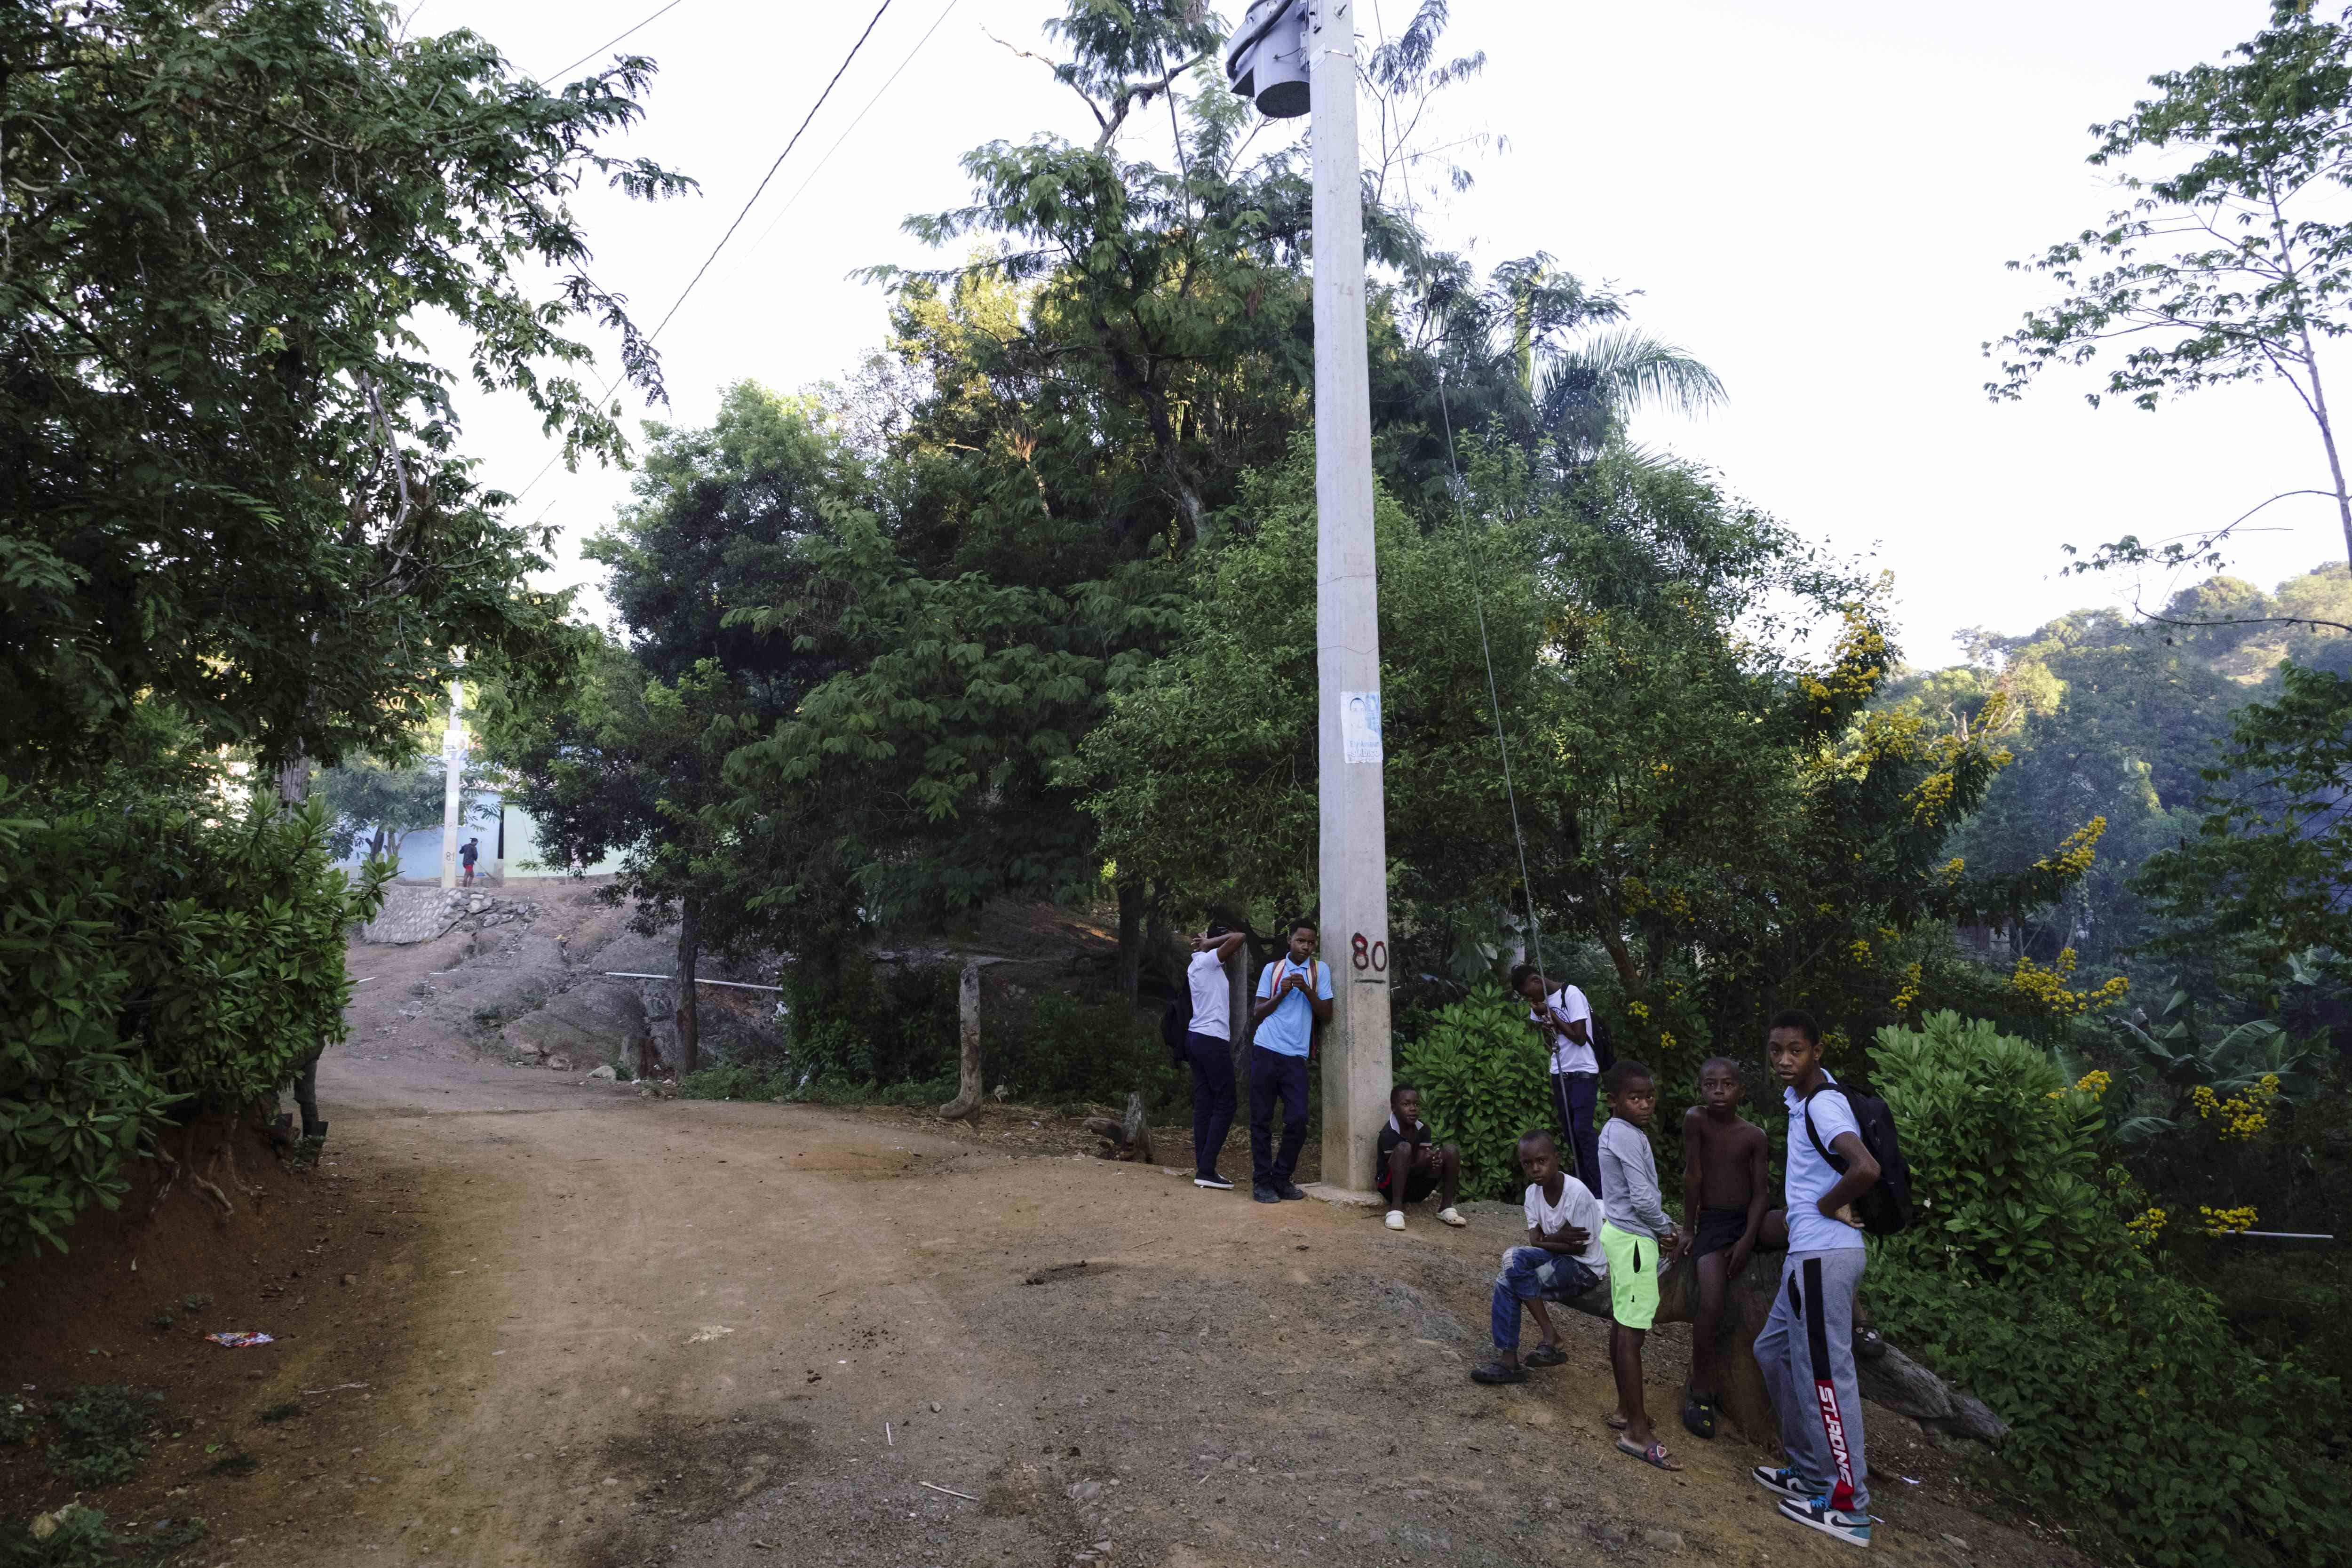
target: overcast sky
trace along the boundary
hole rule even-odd
[[[1509,144],[1475,161],[1476,186],[1427,215],[1440,238],[1489,263],[1542,249],[1586,279],[1638,290],[1636,322],[1705,359],[1725,380],[1729,405],[1701,419],[1646,418],[1635,437],[1714,466],[1730,486],[1808,535],[1894,573],[1902,645],[1915,664],[1948,663],[1959,627],[2023,631],[2075,605],[2129,601],[2131,582],[2061,578],[2061,543],[2177,535],[2226,521],[2279,490],[2327,482],[2310,422],[2282,386],[2212,392],[2158,413],[2084,406],[2087,376],[2054,377],[2021,405],[1988,403],[1981,348],[2044,295],[2004,264],[2098,220],[2112,205],[2111,176],[2084,164],[2089,123],[2123,114],[2153,72],[2212,59],[2262,23],[2262,0],[1989,0],[1960,8],[1888,5],[1881,0],[1455,0],[1446,52],[1487,51],[1486,76],[1453,96],[1433,142],[1487,130]],[[831,100],[660,342],[677,424],[708,420],[724,384],[747,376],[787,391],[840,374],[883,335],[885,300],[846,275],[869,263],[925,259],[899,220],[965,198],[958,156],[978,143],[1047,132],[1092,140],[1087,110],[1039,67],[990,40],[1036,48],[1057,0],[894,0]],[[654,157],[699,179],[702,195],[654,208],[583,192],[597,276],[648,326],[668,310],[874,13],[869,0],[824,6],[684,0],[626,43],[661,65],[646,120],[619,150]],[[526,71],[552,73],[656,9],[655,0],[422,0],[413,30],[478,29]],[[2264,584],[2343,554],[2329,503],[2315,499],[2274,506],[2237,551],[2235,571]],[[530,489],[518,514],[566,531],[562,582],[584,580],[575,549],[627,493],[625,475],[555,468]],[[553,451],[519,406],[467,401],[467,441],[494,485],[522,489]],[[1360,0],[1360,28],[1401,27],[1414,0]],[[1150,116],[1132,150],[1166,147],[1165,121]]]

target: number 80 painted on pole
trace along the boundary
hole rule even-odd
[[[1385,941],[1369,942],[1362,933],[1359,932],[1352,935],[1351,947],[1353,967],[1359,971],[1370,971],[1376,973],[1384,973],[1389,961]]]

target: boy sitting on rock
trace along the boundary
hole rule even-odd
[[[1526,1383],[1518,1351],[1521,1303],[1535,1315],[1540,1332],[1540,1344],[1525,1358],[1528,1366],[1552,1367],[1567,1361],[1544,1303],[1571,1301],[1601,1285],[1608,1268],[1599,1237],[1602,1220],[1601,1204],[1581,1182],[1569,1180],[1563,1173],[1557,1143],[1549,1132],[1538,1130],[1522,1134],[1517,1146],[1519,1164],[1531,1180],[1524,1196],[1528,1244],[1507,1250],[1493,1290],[1490,1318],[1496,1359],[1472,1369],[1471,1379],[1485,1385]]]

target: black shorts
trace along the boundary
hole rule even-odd
[[[1702,1210],[1698,1217],[1692,1256],[1696,1258],[1732,1247],[1747,1231],[1748,1212],[1744,1209],[1727,1209],[1709,1208]]]
[[[1415,1168],[1407,1173],[1404,1205],[1419,1204],[1437,1189],[1441,1182],[1436,1171]],[[1389,1198],[1392,1206],[1401,1206],[1391,1190],[1391,1174],[1384,1170],[1380,1175],[1377,1190]]]

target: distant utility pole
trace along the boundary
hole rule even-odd
[[[1373,1187],[1376,1144],[1391,1081],[1383,766],[1353,0],[1256,0],[1227,50],[1228,77],[1267,114],[1285,118],[1311,110],[1317,477],[1320,932],[1334,984],[1333,1018],[1324,1040],[1322,1166],[1326,1184],[1360,1193]]]
[[[462,675],[453,678],[449,686],[450,699],[449,716],[444,742],[445,784],[444,828],[441,863],[441,884],[446,889],[457,887],[458,859],[458,837],[462,809],[461,793],[466,748],[462,712]],[[462,670],[463,652],[457,649],[455,660]]]

